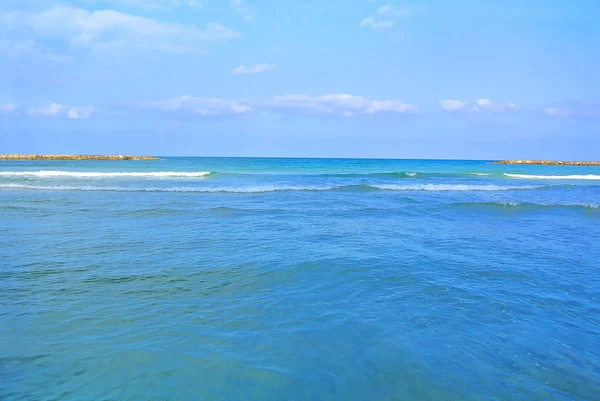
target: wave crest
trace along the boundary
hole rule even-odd
[[[411,191],[497,191],[520,190],[534,189],[541,188],[540,186],[514,186],[492,185],[494,184],[486,185],[454,184],[420,184],[408,185],[386,184],[379,185],[372,185],[372,187],[384,190]]]

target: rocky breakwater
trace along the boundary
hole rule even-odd
[[[518,165],[553,165],[576,166],[600,166],[600,161],[565,161],[543,160],[501,160],[492,162],[491,164]]]
[[[138,160],[160,160],[156,157],[148,156],[114,155],[69,155],[47,154],[0,154],[0,160]]]

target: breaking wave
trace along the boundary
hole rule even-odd
[[[458,184],[421,184],[407,185],[385,184],[379,185],[372,185],[372,187],[384,190],[413,191],[496,191],[519,190],[523,190],[543,188],[539,186],[517,186],[491,185],[480,185]]]

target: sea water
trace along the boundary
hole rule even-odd
[[[1,161],[0,169],[0,400],[600,400],[600,167],[494,165],[484,161],[221,158],[162,158],[157,161]]]

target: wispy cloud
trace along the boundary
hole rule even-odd
[[[391,4],[386,4],[386,5],[379,7],[373,15],[365,17],[361,20],[360,27],[367,27],[373,29],[384,29],[393,27],[396,19],[401,16],[406,16],[410,14],[410,10],[403,8],[398,8]]]
[[[484,109],[488,109],[493,107],[493,104],[489,99],[481,98],[476,101],[477,106]]]
[[[545,107],[542,111],[547,115],[553,117],[600,117],[600,102],[596,101],[585,100],[583,101],[577,101],[566,104],[561,104]]]
[[[452,99],[442,100],[437,103],[446,111],[469,111],[473,112],[488,111],[498,112],[519,110],[519,107],[513,103],[502,104],[493,102],[489,99],[485,98],[480,98],[475,101],[473,105],[467,101]]]
[[[32,40],[12,41],[5,38],[0,40],[0,53],[7,56],[20,56],[25,54],[29,54],[34,48],[35,44]]]
[[[281,115],[351,117],[362,115],[372,115],[380,113],[405,113],[416,111],[416,107],[396,100],[374,100],[359,96],[354,96],[346,94],[331,94],[320,96],[296,95],[277,96],[261,99],[249,99],[234,101],[216,98],[209,98],[189,96],[183,96],[161,101],[126,104],[121,106],[134,110],[159,112],[167,114],[172,118],[194,117],[199,118],[226,118],[237,117],[256,112],[263,112]]]
[[[148,10],[167,10],[175,8],[186,7],[194,9],[202,9],[204,6],[204,1],[198,0],[72,0],[69,2],[86,6],[91,4],[108,5],[116,7],[132,8],[136,8]]]
[[[213,117],[234,116],[238,116],[252,111],[252,108],[239,102],[220,99],[189,96],[182,96],[162,101],[147,102],[131,105],[134,109],[146,111],[154,111],[172,114],[179,114],[183,116]]]
[[[409,10],[405,8],[399,8],[391,4],[386,4],[386,5],[379,7],[377,11],[377,14],[381,15],[390,16],[405,16],[410,14]]]
[[[94,108],[89,106],[81,107],[73,107],[65,105],[55,103],[51,103],[50,105],[43,107],[35,107],[27,109],[27,113],[32,116],[61,117],[65,117],[69,119],[87,119],[91,117]]]
[[[203,3],[198,0],[109,0],[113,3],[117,3],[133,5],[148,8],[166,9],[176,7],[188,7],[195,8],[199,9],[203,7]]]
[[[247,21],[251,21],[254,20],[254,16],[250,11],[248,7],[244,4],[243,0],[230,0],[231,8],[234,13],[240,16]]]
[[[547,107],[543,109],[544,113],[550,116],[567,117],[573,114],[571,111],[565,108],[561,107]]]
[[[486,98],[480,98],[476,100],[476,106],[473,107],[473,111],[492,111],[496,112],[511,111],[515,111],[520,109],[516,104],[512,103],[508,103],[504,104],[492,102],[492,101]]]
[[[92,11],[71,7],[57,7],[37,13],[17,12],[0,13],[0,23],[7,32],[6,35],[13,44],[27,40],[56,45],[61,44],[71,50],[105,50],[120,49],[130,51],[158,51],[172,53],[192,53],[200,51],[202,43],[227,40],[242,37],[240,34],[216,22],[209,23],[202,29],[195,26],[161,22],[145,17],[128,14],[112,10]]]
[[[449,100],[438,101],[439,105],[445,110],[450,111],[457,111],[465,109],[466,106],[468,102],[454,99],[447,99]]]
[[[363,27],[368,27],[374,29],[382,29],[389,28],[393,27],[394,23],[394,21],[390,20],[379,20],[375,17],[373,16],[369,16],[371,17],[366,17],[361,20],[360,26]]]
[[[420,112],[417,106],[394,99],[382,100],[347,94],[327,94],[319,96],[300,94],[289,94],[264,98],[230,100],[218,98],[191,96],[187,95],[156,101],[120,103],[112,106],[113,110],[127,111],[144,111],[159,115],[165,115],[168,119],[177,121],[188,118],[235,118],[256,113],[267,113],[277,115],[295,117],[333,117],[348,118],[381,114],[407,114]],[[551,117],[588,118],[600,118],[600,103],[592,101],[585,101],[574,102],[567,105],[555,105],[542,108],[530,107],[522,109],[513,103],[497,103],[485,98],[480,98],[473,102],[454,99],[449,99],[437,102],[442,109],[449,112],[460,112],[466,115],[487,112],[507,112],[523,110],[532,113],[544,114]],[[12,103],[2,103],[0,107],[0,115],[8,116],[57,117],[72,119],[88,119],[99,110],[90,106],[71,106],[54,102],[42,107],[28,107]]]
[[[232,74],[256,74],[261,73],[275,69],[275,65],[270,64],[266,63],[257,64],[252,66],[247,66],[241,65],[231,70]]]
[[[9,114],[16,112],[18,108],[18,106],[14,104],[10,104],[6,103],[8,104],[0,104],[0,113],[4,113]]]
[[[312,115],[327,115],[348,117],[352,117],[357,115],[374,114],[382,112],[404,113],[416,110],[416,107],[396,100],[372,100],[364,97],[345,94],[330,94],[322,96],[291,95],[272,97],[261,102],[263,109],[270,111],[282,113],[294,113]]]

